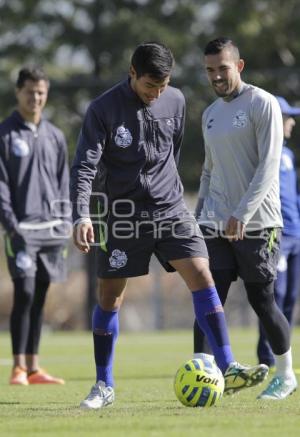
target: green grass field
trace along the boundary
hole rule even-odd
[[[14,387],[7,384],[11,367],[9,334],[0,334],[1,353],[0,358],[0,436],[88,436],[92,435],[128,437],[159,436],[207,436],[212,437],[267,436],[294,437],[300,435],[300,390],[283,402],[266,402],[256,401],[256,396],[266,384],[245,391],[231,397],[224,397],[217,406],[205,409],[183,407],[177,400],[173,392],[173,377],[179,365],[191,357],[192,343],[192,333],[188,331],[178,332],[166,332],[132,334],[121,334],[117,348],[117,362],[115,370],[116,390],[116,401],[113,407],[94,412],[81,411],[78,407],[79,402],[85,397],[94,381],[93,357],[91,336],[87,333],[72,332],[51,334],[44,333],[41,347],[42,365],[54,374],[65,378],[67,382],[65,386],[42,386]],[[237,361],[255,364],[255,329],[230,329],[233,348]],[[295,329],[293,335],[294,363],[300,383],[300,329]]]

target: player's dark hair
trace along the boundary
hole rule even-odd
[[[25,82],[28,80],[35,82],[37,82],[41,80],[43,80],[47,82],[49,87],[49,80],[47,75],[44,70],[40,67],[36,66],[32,67],[25,67],[20,70],[18,74],[18,77],[16,83],[16,87],[20,89],[24,86]]]
[[[207,44],[204,50],[204,55],[212,55],[220,53],[221,51],[225,49],[229,49],[237,59],[240,59],[240,55],[239,50],[236,44],[230,38],[224,37],[218,37]]]
[[[162,80],[169,76],[174,65],[174,58],[171,50],[167,47],[160,43],[154,42],[146,42],[138,46],[134,52],[131,60],[131,64],[136,72],[138,78],[145,75],[148,75],[154,79]]]

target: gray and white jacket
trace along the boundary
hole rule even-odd
[[[280,210],[279,187],[279,168],[282,148],[283,134],[282,116],[279,105],[274,96],[258,87],[243,83],[240,95],[228,102],[219,98],[204,111],[202,119],[202,128],[205,145],[205,159],[200,182],[199,199],[205,199],[199,223],[218,230],[225,230],[228,219],[233,216],[246,225],[248,230],[260,230],[265,228],[282,227],[282,219]]]

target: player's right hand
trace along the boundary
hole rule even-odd
[[[90,243],[94,243],[94,234],[93,227],[91,223],[81,223],[76,225],[75,225],[73,229],[73,240],[75,245],[81,252],[88,253],[90,249]]]
[[[10,244],[13,252],[16,254],[21,251],[26,251],[26,242],[22,234],[22,232],[19,228],[15,230],[8,233],[8,236],[10,240]]]
[[[245,227],[244,223],[243,223],[233,216],[231,216],[228,221],[226,226],[225,233],[225,234],[229,240],[230,241],[234,241],[243,240],[244,237]]]

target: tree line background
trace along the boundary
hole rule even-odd
[[[171,83],[182,89],[187,101],[186,129],[179,170],[186,190],[189,209],[193,210],[204,154],[201,126],[201,115],[206,106],[216,98],[208,84],[202,62],[203,49],[208,41],[218,36],[227,36],[236,41],[246,62],[243,79],[276,95],[282,95],[291,103],[300,105],[300,13],[299,0],[63,0],[0,0],[0,120],[6,117],[15,107],[14,88],[18,70],[26,64],[38,64],[44,67],[52,81],[45,115],[63,130],[68,141],[70,158],[72,162],[80,126],[89,101],[127,75],[132,52],[139,43],[153,40],[162,42],[171,48],[177,61]],[[191,304],[188,294],[181,291],[186,287],[177,274],[165,274],[154,259],[150,266],[150,275],[131,280],[127,292],[127,296],[121,316],[122,327],[131,330],[191,327]],[[70,329],[88,327],[95,298],[96,274],[93,253],[88,256],[79,255],[70,242],[68,282],[53,287],[47,298],[46,311],[46,324],[55,329]],[[242,325],[256,322],[256,315],[244,303],[246,298],[241,285],[237,283],[225,308],[229,323]],[[0,242],[0,329],[7,329],[11,306],[12,286],[6,270],[2,244]],[[294,129],[293,142],[299,165],[300,159],[300,124]],[[300,309],[295,321],[300,320]]]
[[[186,190],[197,190],[203,157],[203,146],[201,132],[201,115],[205,107],[213,101],[214,95],[207,82],[202,63],[202,51],[207,42],[217,36],[229,36],[238,43],[242,56],[246,61],[246,68],[243,77],[245,81],[260,86],[273,93],[285,96],[292,104],[300,100],[299,72],[300,46],[300,9],[298,0],[206,0],[0,0],[0,120],[8,115],[14,107],[14,84],[18,70],[25,64],[42,64],[51,78],[51,87],[46,115],[63,130],[68,140],[70,155],[72,159],[83,115],[90,100],[127,75],[132,50],[141,42],[154,40],[163,42],[171,48],[175,55],[176,66],[171,83],[182,89],[187,101],[187,122],[180,171]],[[296,129],[294,139],[299,138],[300,131]]]

